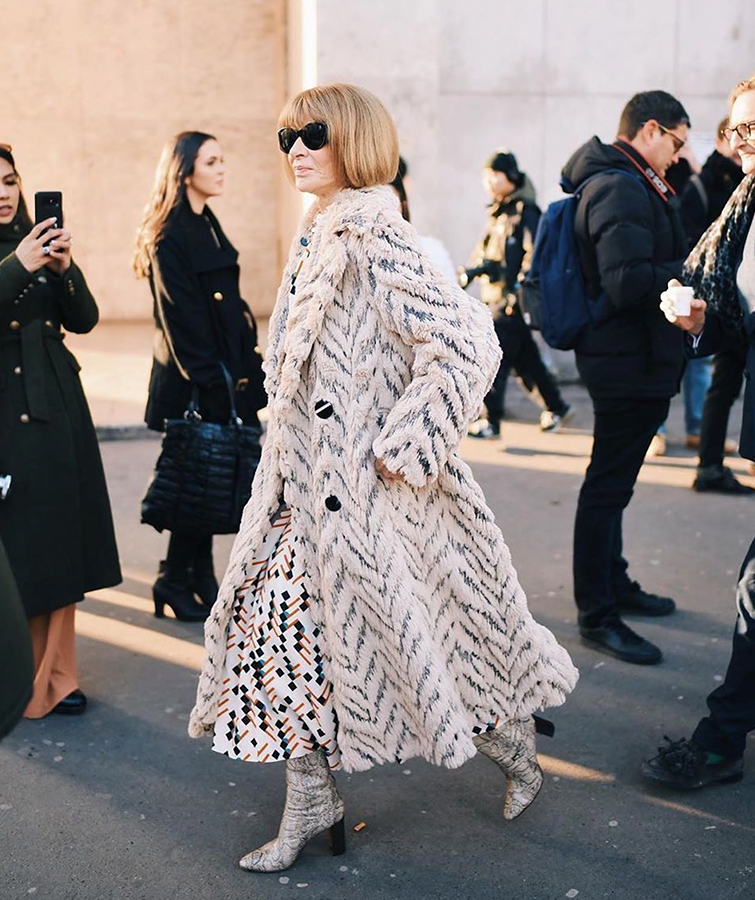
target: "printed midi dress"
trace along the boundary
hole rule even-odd
[[[249,576],[238,589],[228,636],[223,689],[214,731],[213,749],[230,757],[247,761],[270,762],[302,756],[319,748],[325,752],[330,768],[340,768],[340,756],[336,740],[337,726],[331,687],[323,669],[323,657],[318,643],[319,631],[312,623],[305,575],[297,553],[295,523],[290,507],[282,507],[266,536],[260,558],[252,562]]]

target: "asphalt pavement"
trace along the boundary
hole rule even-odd
[[[571,534],[576,498],[590,445],[590,414],[583,388],[565,388],[578,413],[568,429],[551,436],[538,432],[536,408],[512,386],[510,407],[515,416],[499,442],[464,442],[462,449],[498,518],[536,618],[552,629],[580,667],[581,680],[564,707],[551,711],[557,736],[538,740],[547,783],[535,804],[515,823],[502,819],[503,777],[489,761],[479,757],[452,772],[415,760],[337,779],[347,805],[347,855],[330,858],[324,835],[313,840],[291,871],[257,876],[238,869],[237,858],[275,835],[284,798],[284,767],[231,761],[185,734],[202,653],[200,626],[153,617],[149,589],[167,538],[138,523],[140,499],[160,445],[152,439],[102,443],[126,581],[119,588],[94,595],[81,605],[78,617],[80,674],[91,705],[85,717],[24,722],[0,746],[0,900],[166,900],[441,898],[552,900],[559,898],[635,900],[724,900],[755,897],[755,755],[750,748],[744,782],[685,795],[648,787],[638,772],[643,757],[652,754],[662,735],[688,736],[704,710],[704,697],[724,677],[734,616],[734,585],[743,555],[755,531],[755,498],[699,495],[690,490],[695,458],[672,441],[683,434],[678,400],[670,422],[670,455],[645,465],[625,524],[630,573],[649,589],[676,597],[680,611],[664,620],[633,622],[638,631],[661,646],[666,657],[659,667],[635,667],[592,652],[579,644],[570,585]],[[218,569],[230,550],[231,538],[218,540]],[[744,460],[731,464],[752,485]]]

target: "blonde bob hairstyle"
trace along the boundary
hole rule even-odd
[[[278,128],[289,127],[299,130],[311,122],[324,122],[328,129],[328,143],[332,151],[337,174],[344,187],[361,188],[391,183],[398,171],[399,157],[398,137],[395,124],[387,109],[377,97],[365,89],[349,84],[336,83],[312,88],[299,93],[287,103],[279,117]],[[294,183],[293,172],[286,158],[286,175]]]

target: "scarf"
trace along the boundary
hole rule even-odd
[[[684,267],[683,283],[694,287],[696,297],[705,300],[709,308],[716,312],[724,328],[741,332],[743,325],[743,312],[740,305],[736,279],[736,272],[742,258],[745,241],[755,213],[755,173],[744,178],[731,196],[718,218],[710,225],[686,260]]]

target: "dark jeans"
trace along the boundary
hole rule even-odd
[[[710,694],[707,700],[710,715],[700,721],[693,735],[695,742],[708,751],[726,756],[743,756],[748,733],[755,730],[755,539],[750,546],[741,569],[736,598],[738,611],[733,640],[732,652],[724,682]]]
[[[714,358],[714,368],[711,384],[705,399],[700,432],[699,467],[719,466],[723,464],[725,442],[731,408],[740,391],[746,362],[746,347],[732,346],[720,351]]]
[[[512,315],[508,315],[502,310],[494,316],[494,325],[503,354],[503,358],[494,382],[484,400],[488,419],[493,425],[499,425],[505,414],[505,395],[508,378],[513,368],[528,390],[538,389],[547,409],[560,416],[566,411],[567,407],[553,378],[544,365],[539,350],[519,309],[515,305]]]
[[[573,562],[574,590],[580,626],[596,627],[616,612],[616,592],[622,593],[631,582],[627,574],[628,563],[623,556],[622,520],[624,510],[629,504],[637,477],[653,436],[668,416],[670,399],[608,399],[592,398],[595,418],[592,454],[579,497],[575,521]]]

